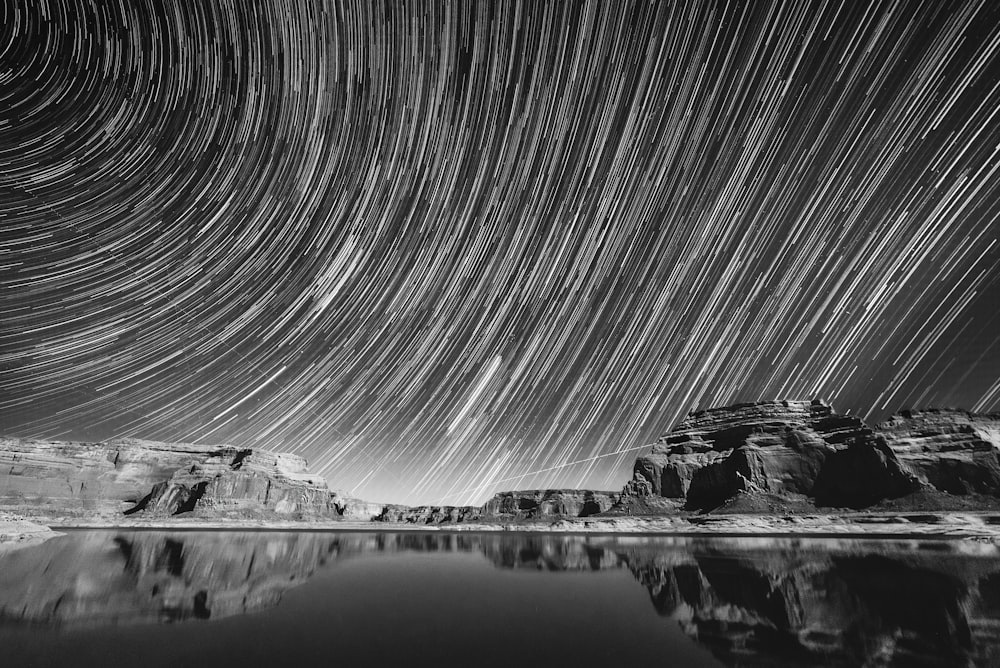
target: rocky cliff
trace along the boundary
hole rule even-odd
[[[924,483],[938,490],[957,495],[978,494],[1000,496],[1000,415],[979,415],[957,410],[923,410],[919,411],[903,411],[877,427],[876,432],[883,437],[899,460]]]
[[[0,506],[35,513],[82,517],[140,513],[153,516],[169,516],[187,512],[210,517],[256,514],[296,517],[336,518],[341,515],[324,478],[308,473],[305,460],[294,454],[268,452],[225,445],[216,446],[125,440],[92,443],[43,441],[3,437],[0,441]]]
[[[643,506],[646,499],[667,498],[680,500],[688,510],[735,509],[742,507],[756,511],[806,509],[812,506],[860,509],[922,491],[952,494],[981,494],[1000,496],[1000,417],[947,410],[906,411],[873,429],[855,417],[836,413],[828,403],[817,401],[777,401],[743,404],[692,413],[659,439],[649,454],[636,458],[632,479],[624,486],[621,507]],[[747,498],[766,499],[770,505],[750,502]]]
[[[149,493],[154,484],[168,479],[181,467],[210,458],[219,451],[219,447],[177,443],[163,443],[130,439],[123,439],[104,442],[64,442],[0,437],[0,505],[17,507],[27,506],[62,512],[92,513],[105,511],[120,512],[133,506]]]

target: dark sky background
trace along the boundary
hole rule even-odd
[[[76,440],[122,437],[246,445],[300,453],[336,487],[379,501],[478,503],[494,490],[554,486],[621,487],[640,448],[692,409],[760,399],[825,397],[837,408],[876,422],[907,406],[948,406],[994,412],[1000,405],[1000,8],[997,2],[639,3],[445,3],[195,0],[15,0],[0,4],[0,433]]]

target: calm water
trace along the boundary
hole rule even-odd
[[[39,546],[0,555],[0,666],[274,666],[315,665],[598,666],[969,665],[1000,665],[1000,557],[995,546],[958,542],[550,536],[503,534],[75,531]]]

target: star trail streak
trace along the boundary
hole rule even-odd
[[[473,503],[498,489],[573,486],[615,489],[626,479],[635,452],[691,409],[757,399],[819,396],[874,421],[902,407],[934,405],[1000,410],[1000,5],[993,2],[544,2],[456,3],[191,0],[11,0],[0,7],[0,426],[6,434],[34,437],[229,442],[301,453],[337,487],[377,501]]]

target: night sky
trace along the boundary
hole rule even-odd
[[[281,0],[7,0],[0,13],[0,434],[65,439],[138,438],[253,446],[300,453],[336,487],[375,501],[477,503],[495,490],[557,486],[620,489],[638,451],[692,409],[763,399],[824,397],[837,408],[876,422],[904,407],[947,406],[983,411],[1000,410],[1000,4],[993,2],[639,3],[571,2],[474,4]]]

